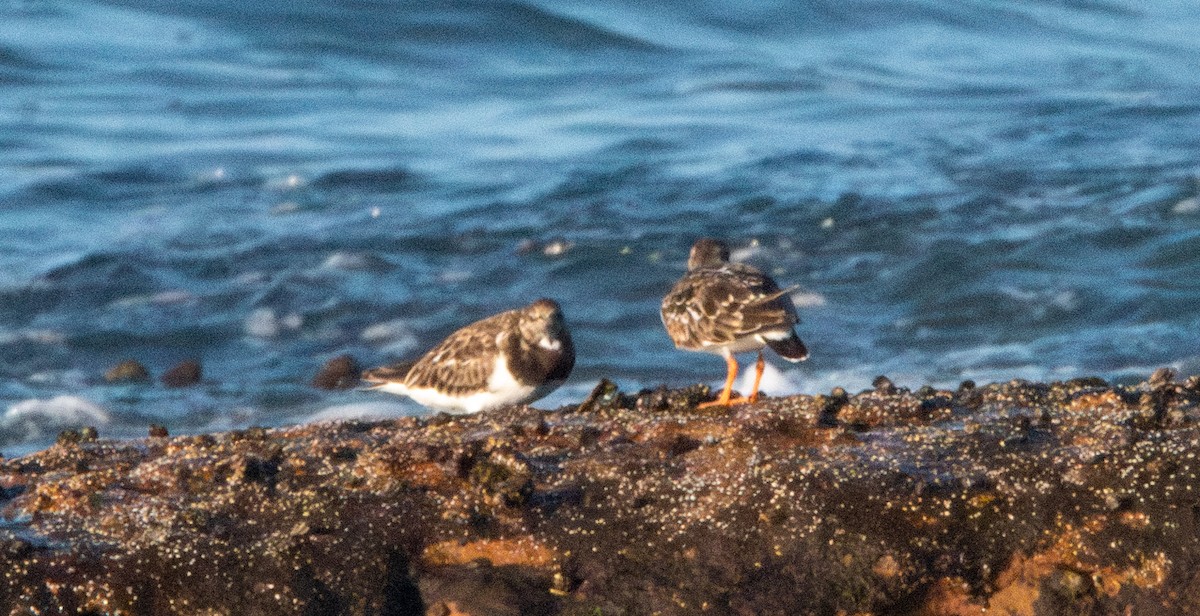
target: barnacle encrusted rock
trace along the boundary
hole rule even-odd
[[[606,380],[581,405],[547,412],[517,406],[472,416],[412,418],[169,437],[164,430],[138,442],[64,438],[45,451],[0,462],[0,613],[183,614],[980,614],[1097,614],[1150,613],[1200,614],[1200,387],[1163,370],[1137,386],[1113,386],[1097,378],[1045,384],[1022,382],[909,391],[882,377],[866,392],[764,399],[760,404],[696,410],[706,387],[625,393]]]

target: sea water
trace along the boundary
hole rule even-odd
[[[1133,382],[1162,364],[1200,372],[1200,13],[1189,3],[1164,0],[1057,0],[726,2],[722,1],[310,2],[7,0],[0,4],[0,449],[8,454],[46,445],[62,428],[95,424],[103,436],[142,436],[151,422],[179,433],[362,415],[393,416],[424,411],[409,402],[375,392],[315,390],[308,383],[323,361],[348,352],[365,367],[414,356],[463,324],[544,296],[561,302],[580,355],[570,382],[538,405],[548,409],[578,401],[602,377],[628,389],[724,380],[720,358],[675,350],[658,320],[660,298],[683,271],[688,247],[697,236],[717,236],[794,291],[811,360],[795,366],[773,358],[764,389],[773,395],[862,389],[879,373],[904,386],[1085,376]],[[120,360],[137,359],[156,376],[188,357],[202,361],[205,379],[194,387],[104,383],[103,372]]]

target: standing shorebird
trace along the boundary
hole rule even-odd
[[[729,247],[718,240],[704,238],[695,242],[690,251],[686,273],[663,299],[661,311],[662,322],[677,348],[718,354],[726,358],[728,373],[724,388],[718,399],[700,406],[721,405],[756,401],[765,365],[762,350],[767,345],[787,361],[798,362],[807,359],[808,351],[793,329],[799,321],[794,305],[788,294],[793,289],[781,289],[771,278],[752,266],[729,262]],[[753,389],[748,397],[731,399],[731,390],[739,368],[733,354],[755,350],[759,352]]]
[[[575,356],[573,344],[558,304],[551,299],[540,299],[527,306],[501,313],[476,322],[457,330],[415,362],[403,362],[365,371],[362,378],[375,389],[409,397],[424,406],[453,413],[474,413],[511,404],[527,404],[543,397],[559,387],[567,378],[574,366]]]

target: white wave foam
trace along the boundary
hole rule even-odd
[[[364,255],[356,253],[338,251],[330,254],[320,267],[321,269],[344,270],[357,270],[368,269],[370,264]]]
[[[759,388],[762,393],[772,395],[786,395],[798,393],[799,383],[793,381],[789,374],[784,372],[767,360],[765,365],[762,379]],[[740,373],[734,389],[743,395],[748,395],[752,388],[755,372],[755,359],[741,362]]]
[[[249,314],[244,323],[244,330],[247,335],[259,338],[273,338],[279,335],[284,329],[291,330],[299,329],[303,324],[303,317],[295,312],[279,318],[273,308],[257,308]]]
[[[28,382],[43,385],[48,385],[63,388],[81,388],[87,385],[89,374],[79,369],[69,369],[67,370],[50,370],[31,373],[25,378]]]
[[[758,239],[753,239],[748,245],[744,246],[731,248],[730,253],[730,260],[734,262],[745,262],[755,258],[764,252]]]
[[[381,351],[398,356],[403,356],[418,349],[420,342],[407,320],[397,319],[370,325],[360,333],[360,340],[374,345],[378,345]]]
[[[274,310],[267,308],[259,308],[250,313],[244,323],[244,329],[247,334],[254,337],[265,338],[271,338],[278,335],[280,327]]]
[[[392,269],[392,265],[385,260],[373,254],[356,252],[336,251],[329,255],[326,259],[317,269],[321,271],[384,271]]]
[[[121,308],[145,305],[174,305],[190,303],[196,300],[196,295],[184,290],[172,290],[149,294],[133,295],[119,298],[110,303],[110,306]]]
[[[825,306],[827,303],[827,299],[824,295],[817,292],[809,291],[803,289],[799,289],[790,294],[791,299],[796,307],[800,308]]]
[[[1190,214],[1200,212],[1200,198],[1194,197],[1190,197],[1180,201],[1173,206],[1172,211],[1177,214]]]
[[[11,405],[0,419],[0,441],[10,443],[43,439],[63,429],[87,426],[104,426],[111,423],[111,417],[108,411],[96,404],[80,397],[68,395],[63,395],[48,399],[29,399]]]
[[[303,423],[311,423],[355,419],[382,419],[412,415],[417,407],[403,402],[388,400],[384,401],[360,402],[332,406],[321,409],[305,419]]]
[[[66,335],[60,331],[49,329],[28,329],[14,330],[0,329],[0,344],[10,344],[22,342],[31,342],[43,344],[60,344],[66,340]]]

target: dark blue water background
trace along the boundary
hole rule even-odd
[[[657,308],[698,235],[720,236],[796,292],[813,358],[798,367],[775,360],[765,390],[778,394],[864,388],[879,373],[904,386],[1093,375],[1130,382],[1163,364],[1200,372],[1200,12],[1189,2],[1057,0],[738,2],[331,2],[4,0],[0,9],[0,440],[6,454],[46,444],[63,425],[96,423],[104,436],[141,436],[151,421],[180,432],[299,422],[334,416],[420,412],[413,404],[380,393],[315,391],[307,383],[325,359],[348,352],[368,366],[411,355],[462,324],[546,295],[562,302],[581,354],[572,380],[541,407],[576,402],[603,376],[626,388],[722,381],[720,358],[675,351],[659,324]],[[138,358],[156,374],[189,356],[203,360],[206,382],[194,388],[102,384],[103,371],[123,358]]]

